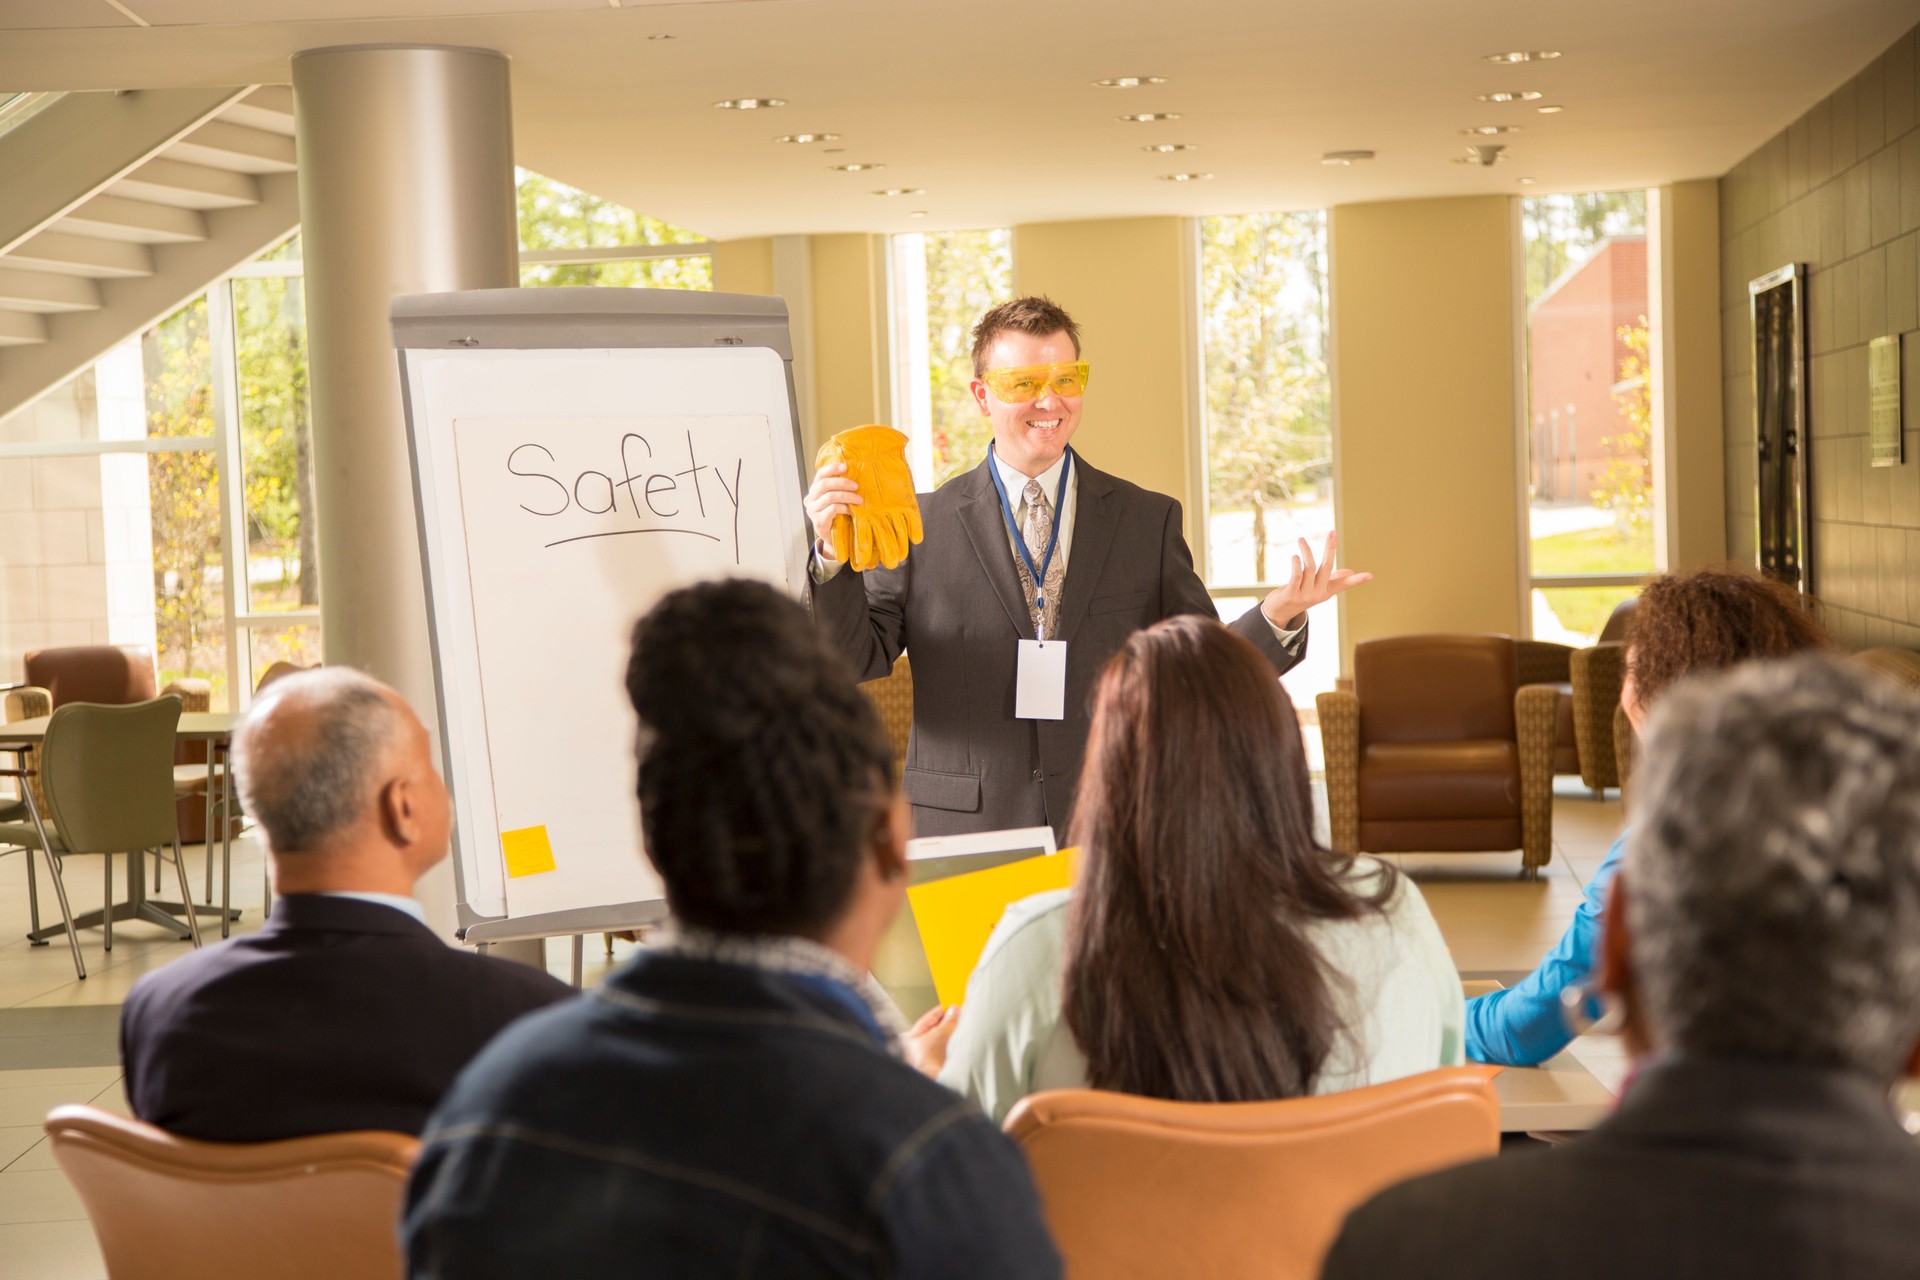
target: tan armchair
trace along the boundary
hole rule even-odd
[[[1407,1178],[1498,1152],[1500,1109],[1486,1072],[1458,1066],[1325,1096],[1247,1103],[1185,1103],[1090,1090],[1047,1091],[1020,1101],[1006,1120],[1006,1131],[1023,1147],[1068,1274],[1079,1280],[1155,1280],[1184,1276],[1270,1280],[1313,1280],[1346,1215],[1376,1192]]]
[[[408,1134],[353,1131],[259,1144],[215,1144],[179,1138],[140,1122],[85,1106],[61,1106],[45,1120],[53,1153],[85,1207],[110,1274],[117,1280],[165,1280],[185,1274],[243,1275],[262,1280],[310,1280],[401,1275],[404,1269],[396,1230],[405,1184],[420,1143]]]
[[[893,751],[896,785],[903,773],[913,714],[913,683],[908,655],[903,653],[896,661],[890,674],[864,683],[861,687],[880,713]]]
[[[1554,742],[1554,774],[1559,775],[1576,775],[1582,772],[1573,706],[1573,688],[1570,669],[1574,648],[1557,643],[1531,640],[1515,640],[1516,679],[1520,686],[1544,685],[1553,688],[1557,696]]]
[[[1534,879],[1552,852],[1552,777],[1560,695],[1551,685],[1518,686],[1515,642],[1499,635],[1421,635],[1361,642],[1355,646],[1353,688],[1318,695],[1333,848],[1342,852],[1434,852],[1521,849],[1523,874]]]

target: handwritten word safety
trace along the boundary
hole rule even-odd
[[[540,443],[523,443],[512,449],[505,460],[508,472],[523,479],[520,509],[538,517],[556,519],[554,539],[545,543],[548,548],[595,538],[648,534],[681,534],[723,543],[731,539],[735,563],[739,563],[739,512],[745,460],[736,458],[713,463],[700,460],[692,431],[683,433],[685,466],[679,468],[680,440],[657,448],[647,436],[629,430],[619,438],[616,467],[608,471],[564,467],[550,448]],[[558,520],[571,514],[612,517],[608,524],[623,525],[570,534],[579,522]]]

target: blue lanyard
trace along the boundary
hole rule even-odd
[[[1036,593],[1035,606],[1044,615],[1046,604],[1044,593],[1046,573],[1056,550],[1063,520],[1068,481],[1073,463],[1071,448],[1065,450],[1064,463],[1055,496],[1053,525],[1044,557],[1037,570],[1023,535],[1016,524],[1010,499],[999,473],[993,445],[989,444],[988,468],[1014,547],[1028,571]]]

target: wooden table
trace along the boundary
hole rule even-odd
[[[1613,1111],[1616,1100],[1614,1093],[1567,1049],[1535,1068],[1504,1067],[1493,1081],[1500,1102],[1502,1133],[1575,1132],[1592,1128]],[[1501,988],[1497,981],[1463,981],[1464,992],[1469,998]]]
[[[207,799],[209,833],[213,831],[214,779],[218,777],[221,814],[232,813],[230,769],[213,767],[219,753],[226,750],[240,716],[236,713],[183,713],[176,731],[177,740],[200,741],[208,744],[209,780]],[[145,857],[129,855],[128,900],[110,904],[112,921],[139,919],[164,927],[183,939],[192,935],[183,918],[187,904],[156,900],[147,895]],[[0,749],[31,749],[40,745],[52,716],[0,723]],[[229,823],[221,822],[223,865],[222,905],[195,904],[195,914],[216,916],[221,920],[223,937],[239,913],[230,910],[230,854]],[[87,912],[74,919],[74,928],[102,926],[108,918],[106,905],[100,910]],[[64,922],[35,930],[27,936],[37,945],[67,932]]]

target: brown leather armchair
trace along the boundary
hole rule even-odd
[[[1378,1191],[1410,1177],[1498,1152],[1499,1104],[1485,1069],[1456,1066],[1324,1096],[1246,1103],[1175,1102],[1096,1090],[1047,1091],[1020,1101],[1005,1124],[1028,1158],[1056,1242],[1075,1280],[1142,1280],[1189,1276],[1313,1280],[1347,1213]]]
[[[53,709],[72,701],[120,705],[152,700],[157,692],[154,658],[150,650],[106,645],[89,645],[29,652],[24,656],[25,684],[48,689]]]
[[[1333,846],[1341,852],[1419,852],[1522,849],[1524,875],[1532,879],[1551,858],[1552,778],[1560,693],[1550,685],[1519,687],[1513,639],[1497,635],[1421,635],[1361,642],[1355,646],[1353,688],[1318,695]]]
[[[1574,713],[1574,688],[1571,680],[1570,665],[1575,649],[1558,643],[1530,640],[1515,640],[1516,678],[1519,686],[1543,685],[1551,687],[1557,695],[1554,746],[1554,774],[1574,775],[1582,773]]]

